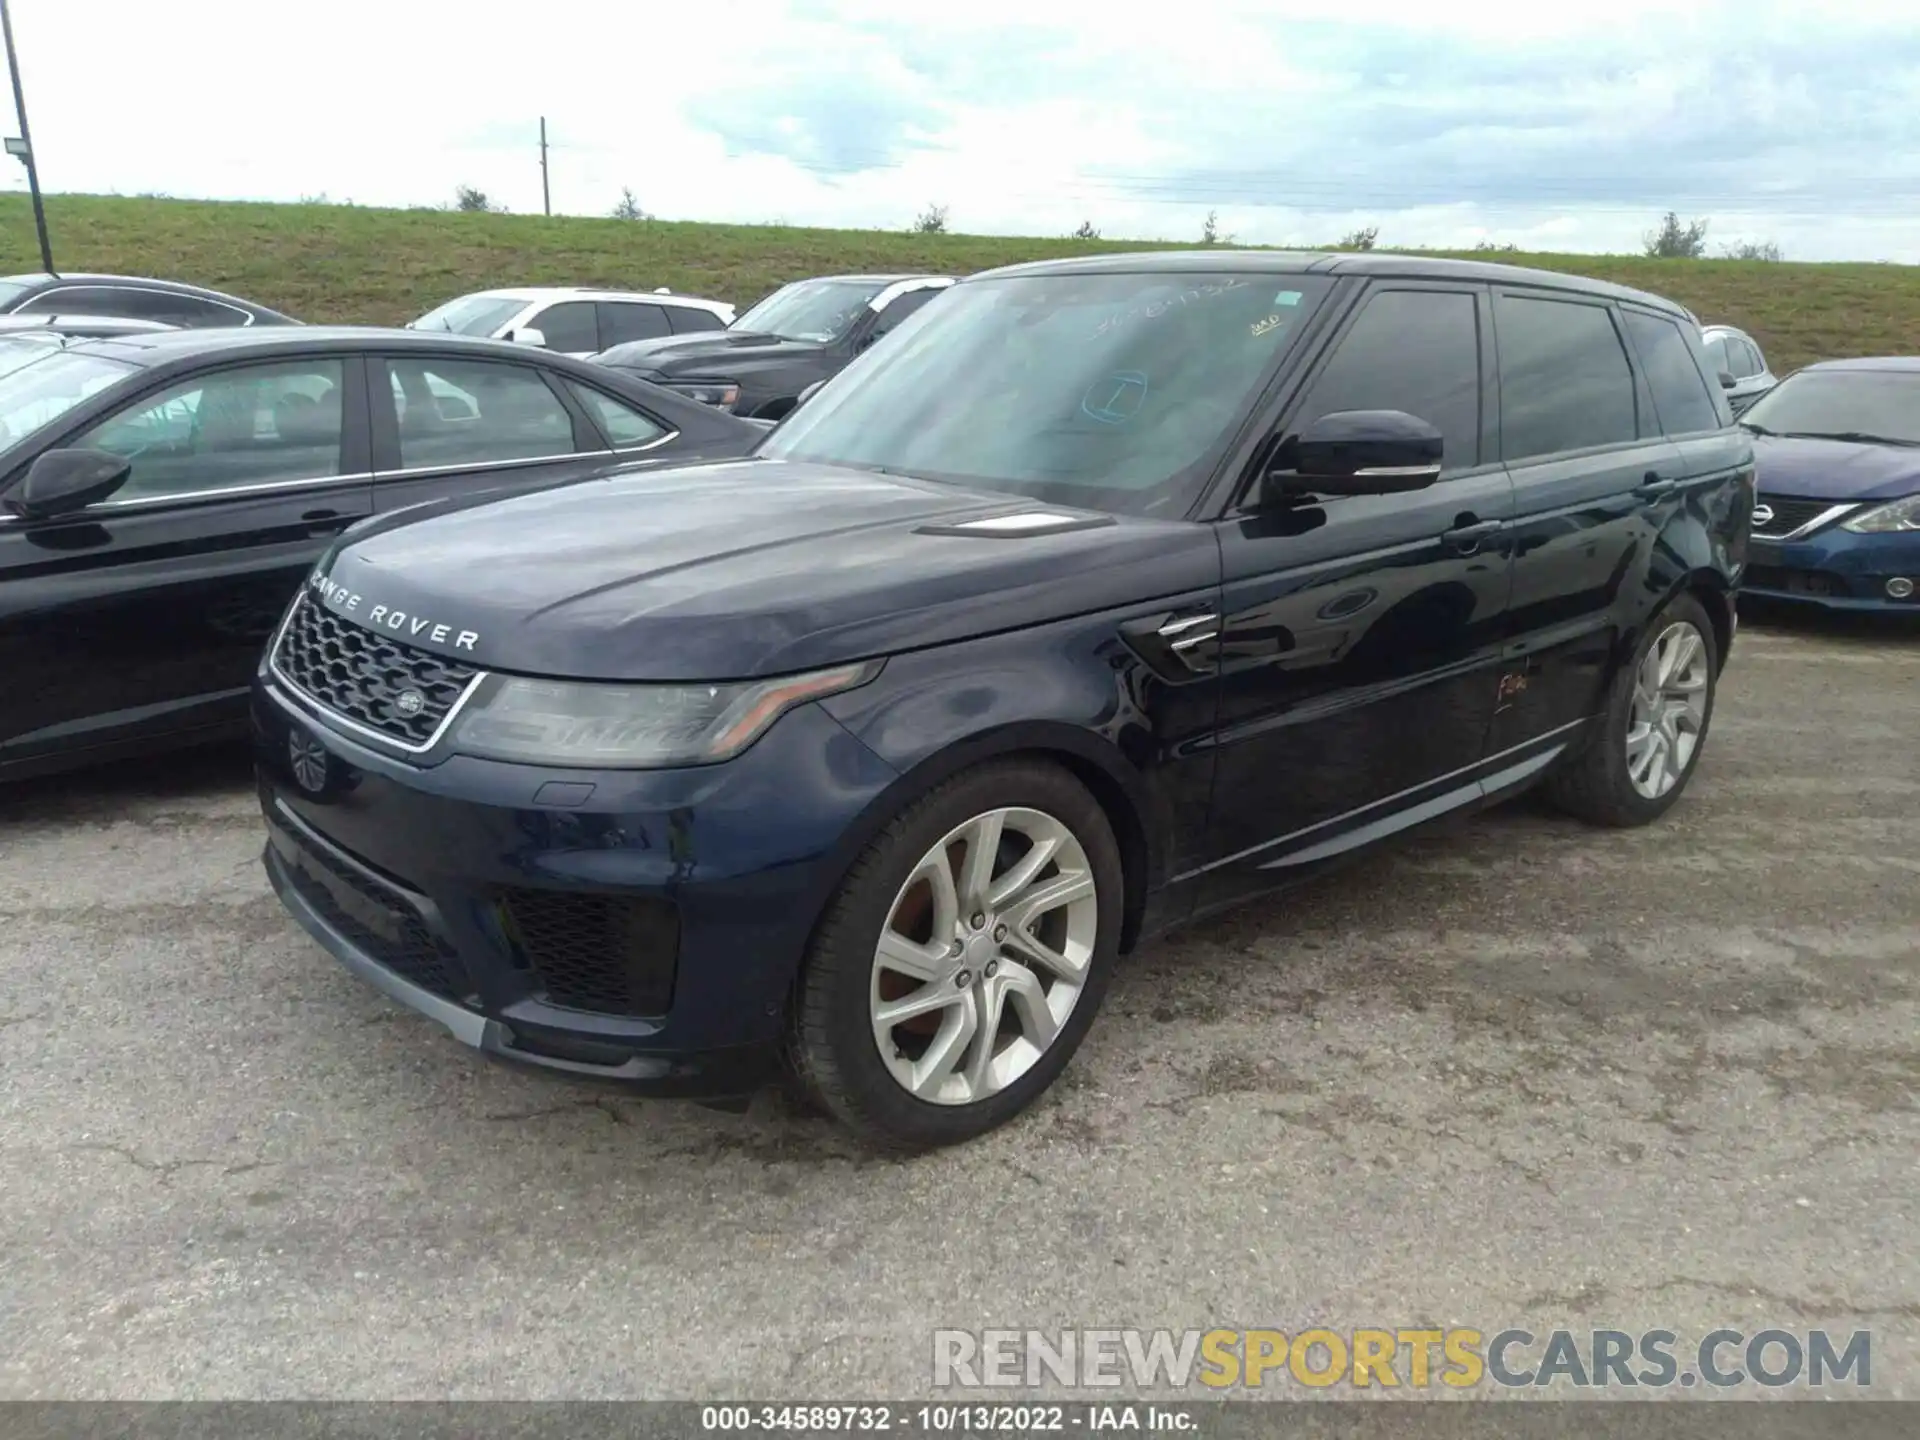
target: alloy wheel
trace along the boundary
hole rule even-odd
[[[1637,670],[1625,742],[1628,776],[1637,794],[1654,801],[1666,795],[1686,774],[1704,730],[1709,679],[1709,650],[1699,630],[1689,621],[1676,621],[1661,631]]]
[[[998,1093],[1026,1073],[1052,1045],[1080,1000],[1095,950],[1099,911],[1096,881],[1085,850],[1066,824],[1039,810],[1011,806],[982,813],[955,828],[921,858],[893,900],[874,952],[869,1014],[880,1055],[897,1084],[922,1101],[944,1105],[968,1105]]]

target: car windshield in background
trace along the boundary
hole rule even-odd
[[[464,296],[448,302],[430,311],[411,322],[411,328],[422,330],[442,330],[452,333],[485,337],[493,335],[501,326],[526,307],[526,300],[491,296]]]
[[[28,283],[6,279],[0,279],[0,305],[10,302],[25,292],[29,287]]]
[[[1327,291],[1328,280],[1305,275],[1153,273],[1014,277],[966,282],[905,324],[846,380],[830,387],[777,428],[758,453],[778,458],[849,465],[999,490],[1117,513],[1182,514],[1247,406]]]
[[[1830,438],[1920,446],[1920,371],[1862,370],[1803,371],[1783,381],[1742,416],[1740,423],[1761,433],[1786,436]]]
[[[107,357],[76,351],[59,351],[0,375],[0,443],[11,443],[46,425],[94,394],[136,373],[137,367]]]
[[[59,337],[40,332],[23,335],[0,335],[0,378],[9,375],[27,365],[62,352],[62,345]]]
[[[822,343],[835,339],[851,326],[864,306],[885,287],[869,282],[833,281],[808,281],[789,285],[771,294],[737,318],[731,329],[745,333],[767,334],[798,341]]]

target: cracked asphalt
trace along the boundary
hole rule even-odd
[[[930,1394],[934,1326],[1523,1327],[1871,1329],[1875,1395],[1920,1397],[1920,1114],[1920,631],[1747,617],[1694,788],[1662,825],[1639,832],[1594,832],[1525,801],[1154,945],[1126,965],[1081,1056],[1037,1111],[978,1144],[911,1162],[877,1161],[769,1094],[744,1116],[608,1097],[488,1064],[343,973],[283,917],[258,871],[260,832],[243,760],[215,755],[33,783],[0,794],[0,1398],[905,1397]]]

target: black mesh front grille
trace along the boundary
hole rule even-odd
[[[276,649],[273,664],[287,681],[322,706],[409,746],[425,746],[478,672],[474,668],[432,654],[332,614],[303,592]]]
[[[1749,565],[1743,573],[1742,587],[1800,595],[1846,597],[1850,596],[1850,588],[1842,577],[1824,572],[1788,569],[1780,567]]]
[[[503,892],[501,906],[508,932],[553,1005],[627,1017],[664,1015],[671,1007],[677,960],[678,918],[669,902],[517,888]]]
[[[1754,534],[1764,536],[1781,536],[1794,532],[1834,505],[1834,501],[1829,500],[1760,495],[1756,508],[1763,506],[1772,509],[1773,515],[1763,523],[1757,521],[1752,528]]]
[[[463,989],[455,963],[414,912],[378,886],[319,850],[298,844],[298,860],[285,867],[294,886],[329,926],[366,954],[405,979],[447,999],[462,1000]],[[325,883],[309,871],[322,872],[334,883]]]

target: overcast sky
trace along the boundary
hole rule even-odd
[[[734,0],[707,6],[655,0],[345,0],[290,8],[249,0],[11,0],[44,186],[52,190],[434,205],[469,183],[518,213],[541,208],[537,121],[548,118],[554,210],[604,214],[629,186],[645,209],[669,218],[903,228],[930,202],[947,205],[954,230],[1061,235],[1088,219],[1108,237],[1197,238],[1209,208],[1225,233],[1253,243],[1310,244],[1376,224],[1383,244],[1467,246],[1482,238],[1532,249],[1632,250],[1665,208],[1711,219],[1710,251],[1738,239],[1776,241],[1790,258],[1920,261],[1920,25],[1917,0],[1566,0],[1444,5],[1431,0],[958,0]],[[0,156],[5,184],[24,187],[22,168]]]

